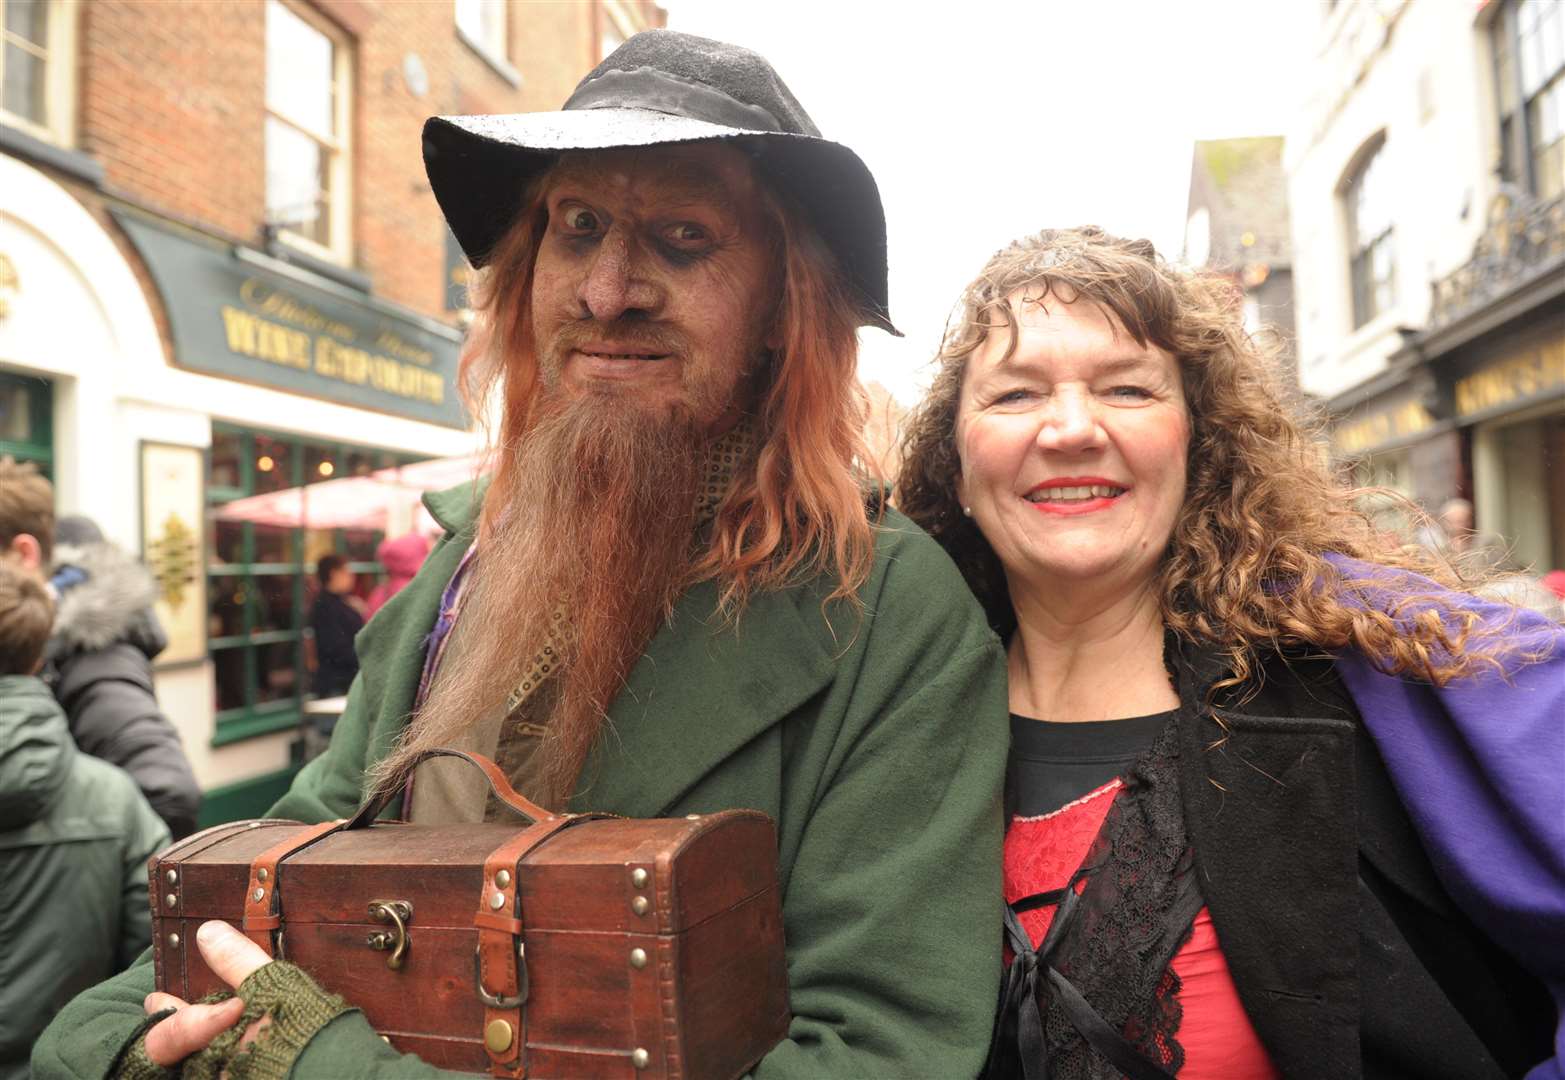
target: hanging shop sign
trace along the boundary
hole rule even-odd
[[[182,368],[455,428],[469,426],[456,389],[460,333],[441,324],[409,315],[329,281],[313,286],[304,274],[261,254],[179,231],[129,211],[114,214],[146,261],[164,301],[172,331],[175,363]]]
[[[1557,336],[1511,352],[1456,381],[1454,391],[1455,412],[1463,420],[1521,407],[1565,392],[1565,336]]]

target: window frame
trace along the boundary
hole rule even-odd
[[[1356,154],[1339,187],[1339,196],[1343,210],[1349,274],[1351,329],[1355,332],[1396,307],[1398,300],[1394,217],[1387,213],[1384,226],[1372,236],[1363,236],[1360,231],[1359,210],[1362,194],[1376,175],[1377,166],[1384,166],[1386,139],[1382,133],[1371,140]],[[1387,270],[1383,278],[1376,278],[1374,270],[1377,260],[1385,258]]]
[[[0,98],[0,120],[32,136],[65,148],[74,148],[76,141],[76,63],[79,16],[79,0],[45,0],[48,15],[47,42],[44,48],[45,77],[44,104],[46,120],[43,124],[7,109]],[[4,47],[12,38],[4,28],[4,10],[8,0],[0,0],[0,79],[4,71]]]
[[[596,0],[595,7],[597,19],[596,27],[597,33],[598,64],[635,33],[634,23],[626,14],[620,4],[611,0]],[[613,42],[611,48],[609,38],[611,33],[617,40]]]
[[[319,259],[341,265],[352,265],[353,236],[353,122],[356,97],[355,72],[355,42],[347,32],[317,12],[291,0],[265,0],[268,20],[272,4],[284,9],[326,38],[332,46],[333,122],[335,133],[329,140],[274,109],[270,96],[263,85],[263,190],[267,189],[264,173],[271,163],[266,158],[265,125],[273,119],[327,149],[330,188],[327,203],[330,218],[326,245],[271,220],[269,205],[266,210],[266,226],[270,235]]]
[[[1523,187],[1533,197],[1548,201],[1565,195],[1565,118],[1557,126],[1560,130],[1556,138],[1544,147],[1535,147],[1539,127],[1534,115],[1534,107],[1547,107],[1552,96],[1555,108],[1565,112],[1565,11],[1555,6],[1536,7],[1555,32],[1556,64],[1551,69],[1539,72],[1533,92],[1527,93],[1527,54],[1534,41],[1543,41],[1536,33],[1523,41],[1521,23],[1525,0],[1504,0],[1490,25],[1491,66],[1494,80],[1497,139],[1500,152],[1499,168],[1503,179]],[[1550,190],[1543,191],[1540,161],[1552,151],[1557,162]]]
[[[245,595],[240,610],[239,633],[218,634],[208,625],[207,654],[214,666],[212,746],[216,747],[296,727],[302,722],[304,704],[311,698],[306,657],[311,592],[307,579],[315,573],[315,563],[306,561],[304,525],[288,526],[288,560],[281,562],[257,561],[255,523],[240,522],[241,560],[216,564],[216,533],[210,533],[203,573],[207,586],[209,621],[221,597],[231,594],[221,583],[238,580]],[[256,493],[256,438],[263,438],[287,446],[287,459],[277,461],[277,467],[287,471],[290,488],[306,483],[306,459],[311,450],[321,449],[333,463],[333,477],[345,476],[353,454],[381,454],[400,466],[426,460],[427,456],[214,420],[212,425],[214,449],[208,451],[206,465],[206,508],[209,515],[224,505]],[[283,644],[293,645],[294,694],[261,702],[258,691],[265,648]],[[291,577],[290,626],[268,630],[260,628],[264,604],[260,579]],[[218,709],[217,655],[241,650],[242,702],[227,708]],[[218,436],[235,436],[240,440],[238,484],[218,484],[213,474],[215,446]],[[360,578],[384,579],[384,567],[376,561],[356,560],[347,564]],[[332,529],[332,552],[348,555],[347,530]],[[384,535],[372,531],[377,546]],[[214,528],[210,516],[204,527]]]
[[[0,387],[20,388],[26,397],[29,416],[28,425],[32,438],[25,442],[0,440],[0,456],[9,456],[19,462],[33,462],[45,476],[51,476],[54,462],[53,433],[53,383],[49,378],[39,375],[30,375],[10,370],[0,370]]]
[[[510,59],[513,27],[510,6],[501,0],[491,9],[500,12],[500,23],[497,42],[486,40],[483,34],[466,25],[463,18],[463,0],[452,0],[453,26],[460,41],[475,53],[498,74],[514,87],[519,88],[521,84],[521,75]],[[478,4],[482,4],[483,0],[473,0]]]

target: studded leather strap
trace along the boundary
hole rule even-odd
[[[485,860],[479,910],[473,921],[478,930],[477,978],[479,995],[485,1006],[485,1036],[498,1021],[509,1026],[511,1041],[498,1052],[488,1037],[484,1038],[494,1077],[524,1078],[527,1074],[525,1007],[528,992],[526,962],[523,947],[524,921],[518,891],[519,865],[529,853],[568,826],[611,815],[585,814],[548,816],[521,831],[492,852]]]
[[[242,927],[243,933],[275,959],[274,934],[282,925],[279,890],[278,869],[282,861],[342,827],[347,819],[339,819],[311,826],[262,852],[252,861],[247,886]]]

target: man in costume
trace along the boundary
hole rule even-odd
[[[272,813],[313,822],[350,815],[369,789],[402,791],[401,812],[415,823],[477,821],[499,813],[479,779],[448,758],[408,769],[425,748],[452,745],[492,755],[522,793],[549,807],[647,817],[758,807],[776,819],[792,1014],[789,1036],[756,1067],[757,1077],[972,1076],[983,1061],[994,1003],[1005,712],[1002,652],[951,563],[859,476],[862,401],[855,377],[857,327],[889,329],[883,215],[874,181],[853,152],[825,140],[763,57],[719,43],[661,30],[634,37],[589,74],[559,113],[433,119],[425,129],[425,159],[436,196],[480,276],[464,374],[477,400],[499,402],[495,461],[489,479],[427,500],[446,533],[417,576],[358,637],[361,669],[327,755],[308,766]],[[38,1043],[35,1075],[142,1074],[198,1053],[233,1075],[428,1076],[436,1070],[379,1042],[361,1015],[234,933],[209,924],[198,938],[214,969],[238,987],[238,1000],[190,1007],[151,991],[150,964],[78,998]],[[255,1045],[242,1059],[220,1049],[242,1028]]]

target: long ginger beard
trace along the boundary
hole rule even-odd
[[[486,502],[498,515],[474,557],[459,617],[465,641],[459,664],[441,664],[425,703],[397,748],[374,772],[379,784],[395,783],[418,753],[445,744],[503,708],[552,628],[560,642],[559,693],[552,715],[531,718],[548,728],[539,751],[549,789],[567,798],[630,671],[690,580],[697,489],[703,465],[700,437],[688,413],[650,413],[611,394],[588,394],[561,404],[545,403],[545,414],[516,450],[505,488],[491,487]],[[563,620],[553,618],[563,604]]]

